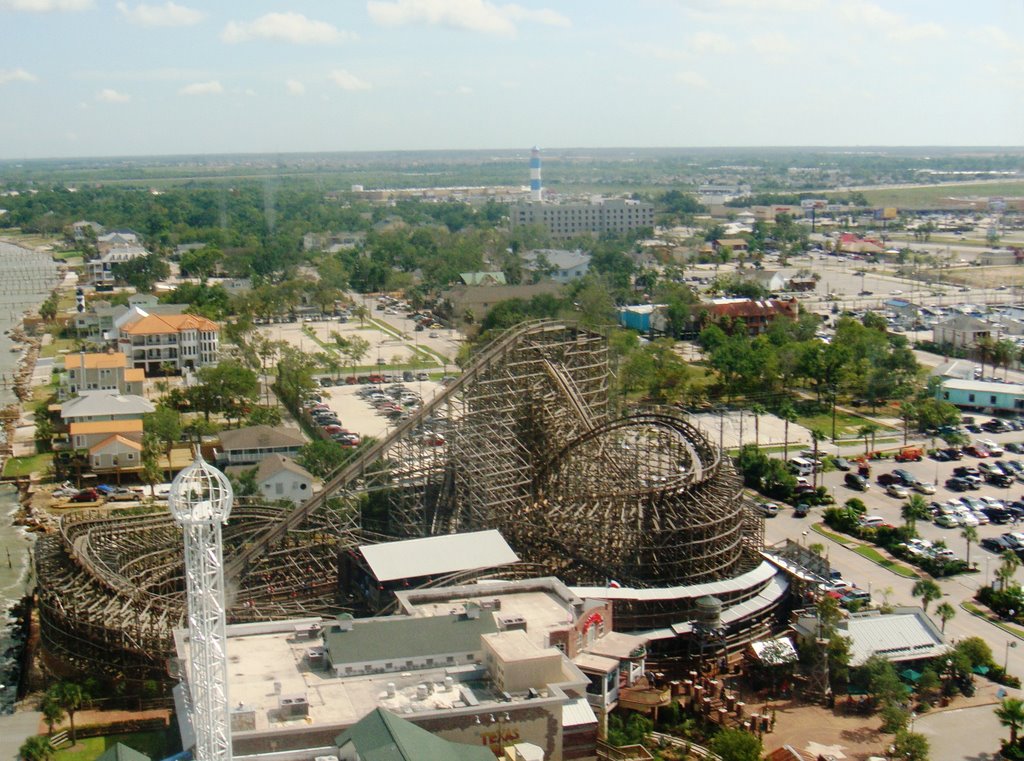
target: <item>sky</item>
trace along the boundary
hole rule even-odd
[[[0,0],[0,159],[149,155],[548,147],[833,146],[905,145],[1018,146],[1024,144],[1024,0],[425,0],[347,0],[295,2],[256,0],[138,2],[131,0]]]

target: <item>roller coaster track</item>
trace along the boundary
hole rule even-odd
[[[531,336],[561,332],[576,326],[571,322],[539,320],[522,323],[507,331],[485,347],[476,355],[468,368],[453,382],[383,438],[372,444],[336,471],[326,482],[323,489],[304,503],[289,511],[261,536],[248,543],[225,564],[225,579],[229,584],[240,576],[251,562],[274,544],[280,541],[317,509],[323,506],[332,495],[345,488],[365,474],[368,466],[379,460],[399,441],[410,434],[437,410],[475,381],[496,362]],[[588,420],[582,401],[565,382],[564,374],[552,367],[553,377],[584,421]]]

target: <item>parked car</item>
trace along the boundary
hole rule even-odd
[[[989,453],[985,448],[975,444],[972,444],[965,447],[963,451],[977,458],[982,459],[989,457]]]
[[[124,487],[118,487],[107,497],[111,500],[120,502],[135,501],[142,498],[142,494],[138,491]]]
[[[936,486],[930,482],[918,481],[913,486],[914,490],[922,494],[931,495],[936,493]]]
[[[990,473],[986,475],[985,480],[988,483],[1001,488],[1009,488],[1014,482],[1014,478],[1002,472]]]
[[[1004,451],[1002,447],[994,441],[990,439],[983,439],[978,441],[978,444],[983,447],[988,451],[991,457],[999,457],[1003,455]]]
[[[944,485],[948,489],[955,492],[963,492],[968,491],[972,488],[970,483],[965,478],[959,477],[953,477],[946,480]]]
[[[1005,445],[1005,450],[1017,454],[1024,454],[1024,443],[1016,442],[1010,442]]]
[[[871,603],[871,594],[866,590],[855,588],[846,592],[840,599],[840,604],[844,606],[848,606],[852,603],[860,603],[866,605]]]
[[[865,477],[855,473],[850,472],[845,474],[844,482],[848,488],[860,491],[867,491],[870,487],[870,482]]]
[[[958,461],[962,459],[962,451],[957,447],[949,447],[942,450],[948,456],[950,460],[954,460]]]
[[[76,503],[92,502],[99,501],[101,497],[100,493],[95,488],[86,488],[79,491],[71,497],[70,501]]]
[[[917,478],[907,470],[903,469],[895,469],[892,474],[899,478],[901,484],[907,487],[911,487],[917,482]]]
[[[846,472],[851,470],[852,466],[849,461],[842,457],[837,457],[833,459],[833,463],[838,470]]]
[[[762,514],[766,517],[774,517],[778,515],[779,509],[777,504],[769,502],[757,502],[757,507]]]
[[[909,497],[909,491],[904,485],[896,483],[887,485],[886,492],[888,495],[896,498],[905,499]]]
[[[894,473],[882,473],[877,476],[877,481],[879,485],[886,486],[897,483],[902,484],[902,480]]]
[[[954,528],[959,526],[960,524],[959,520],[952,514],[941,513],[935,517],[934,522],[936,526],[947,528]]]
[[[980,541],[980,546],[989,551],[1000,555],[1007,550],[1013,550],[1014,548],[1008,540],[1001,536],[996,537],[986,537]]]

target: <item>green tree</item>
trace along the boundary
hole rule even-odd
[[[60,706],[68,715],[70,726],[70,737],[72,745],[76,744],[76,740],[75,713],[87,705],[91,698],[84,685],[73,682],[62,681],[51,688],[52,694]]]
[[[929,761],[930,746],[926,737],[918,733],[910,732],[904,729],[896,733],[894,741],[894,758],[909,761]]]
[[[944,633],[946,623],[956,615],[956,610],[949,602],[942,602],[936,607],[935,611],[936,615],[940,618],[942,631]]]
[[[204,413],[204,419],[209,421],[211,412],[221,411],[229,421],[233,418],[240,419],[242,410],[257,402],[259,391],[259,382],[255,372],[237,360],[230,359],[221,362],[214,366],[200,368],[198,374],[199,384],[189,389],[188,396],[195,409]]]
[[[326,477],[339,468],[348,459],[348,451],[333,441],[321,440],[314,440],[302,446],[299,451],[297,459],[300,465],[314,475],[322,478]]]
[[[1009,745],[1012,747],[1017,745],[1019,732],[1024,726],[1024,701],[1018,698],[1006,697],[995,710],[995,714],[1002,726],[1009,728],[1010,732]]]
[[[19,748],[19,757],[24,761],[48,761],[54,756],[54,750],[47,738],[37,735],[27,737]]]
[[[965,559],[968,567],[970,567],[970,556],[972,544],[977,544],[979,537],[978,532],[976,528],[972,526],[964,526],[960,532],[960,537],[964,539],[966,543],[966,557]]]
[[[48,727],[48,732],[52,735],[55,726],[63,721],[66,714],[57,697],[48,691],[43,697],[40,703],[40,710]]]
[[[912,589],[912,596],[921,599],[924,611],[927,612],[928,605],[932,602],[941,598],[942,592],[937,583],[929,579],[923,579],[916,582]]]
[[[749,410],[754,417],[755,429],[755,446],[759,446],[759,420],[762,415],[766,414],[767,410],[762,404],[755,403],[750,406]]]
[[[814,427],[810,432],[813,443],[813,455],[815,463],[819,462],[818,457],[819,442],[827,439],[828,437],[826,433],[820,429]],[[813,471],[813,485],[817,488],[818,480],[818,475],[819,471],[816,465]]]
[[[929,513],[927,503],[921,495],[916,493],[911,495],[901,507],[901,517],[909,531],[913,534],[916,528],[916,520],[920,518],[926,518]]]
[[[995,577],[1000,583],[1000,590],[1008,590],[1012,587],[1014,574],[1020,566],[1021,562],[1018,556],[1011,550],[1005,550],[1000,557],[1000,564],[995,573]]]
[[[709,749],[723,761],[760,761],[763,754],[763,745],[760,739],[752,733],[737,729],[727,727],[722,729],[714,735],[709,744]]]
[[[788,401],[782,404],[777,414],[784,422],[784,455],[783,459],[788,461],[789,436],[788,435],[790,422],[794,422],[798,419],[796,411]]]

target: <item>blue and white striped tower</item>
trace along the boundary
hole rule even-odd
[[[534,146],[531,151],[530,166],[530,181],[531,201],[542,201],[541,174],[541,162],[540,151],[538,147]]]

